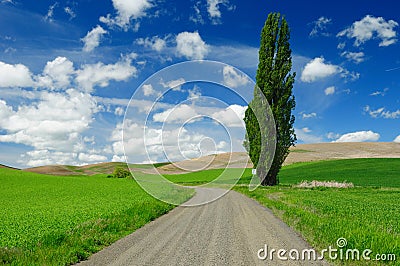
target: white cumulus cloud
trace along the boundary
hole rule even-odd
[[[170,123],[182,123],[186,122],[192,118],[196,117],[198,114],[194,107],[186,104],[182,104],[172,108],[160,113],[154,114],[153,119],[155,122]]]
[[[88,52],[90,52],[100,45],[100,41],[102,36],[108,32],[101,27],[102,26],[97,25],[97,26],[87,33],[87,34],[82,40],[84,43],[83,51]]]
[[[358,64],[364,61],[365,60],[365,56],[364,52],[350,52],[346,51],[341,53],[341,56],[344,57],[350,61],[352,61],[357,64]]]
[[[181,85],[182,85],[186,82],[184,78],[178,78],[180,79],[173,80],[167,81],[169,82],[165,82],[162,80],[160,80],[160,84],[165,88],[168,88],[173,90],[174,91],[180,91],[181,89]]]
[[[319,143],[323,141],[322,137],[311,134],[311,130],[308,128],[303,128],[301,129],[295,128],[295,133],[298,140],[304,143]]]
[[[12,107],[7,105],[6,101],[2,100],[0,100],[0,121],[3,120],[8,119],[13,113],[13,111]]]
[[[52,61],[48,61],[43,71],[43,75],[37,77],[37,86],[46,88],[55,89],[60,89],[67,88],[70,84],[72,75],[75,73],[75,68],[74,70],[73,62],[64,57],[58,57]]]
[[[310,113],[301,113],[302,117],[302,119],[316,118],[317,116],[318,115],[314,112]]]
[[[93,87],[96,86],[104,87],[108,86],[111,80],[118,81],[125,81],[137,74],[137,68],[132,65],[132,61],[136,56],[136,54],[129,54],[131,55],[124,56],[121,60],[114,64],[110,64],[106,65],[100,61],[96,64],[89,64],[85,65],[79,70],[77,72],[76,82],[84,89],[89,92],[92,91]]]
[[[244,75],[237,73],[235,69],[231,66],[225,66],[223,69],[223,75],[224,83],[227,87],[231,88],[235,88],[246,85],[250,82],[248,78]]]
[[[76,160],[77,154],[73,152],[64,152],[52,151],[44,149],[45,150],[37,150],[29,151],[25,154],[23,156],[24,159],[27,160],[26,165],[32,167],[47,165],[57,164],[60,165],[76,165],[81,164]]]
[[[124,115],[125,109],[121,107],[116,107],[114,113],[115,115],[120,116]]]
[[[325,95],[333,95],[335,92],[335,87],[333,86],[329,86],[331,87],[326,88],[324,92],[325,92]]]
[[[209,46],[203,41],[200,35],[197,31],[194,32],[183,32],[179,33],[176,37],[176,44],[177,42],[176,51],[178,55],[178,56],[182,56],[187,58],[188,59],[204,59],[204,57],[208,54],[209,50]]]
[[[94,64],[88,64],[84,65],[79,69],[75,69],[73,63],[65,57],[58,57],[53,60],[47,62],[43,70],[42,74],[36,75],[32,74],[28,67],[21,64],[11,65],[0,61],[0,87],[8,88],[12,87],[16,87],[57,90],[66,89],[73,87],[87,92],[91,92],[95,86],[105,87],[108,86],[110,81],[125,81],[137,74],[137,69],[131,62],[135,59],[137,55],[133,53],[124,56],[114,64],[105,64],[101,62]]]
[[[397,42],[397,34],[395,28],[399,25],[396,21],[392,20],[387,21],[382,17],[375,17],[370,15],[366,15],[363,19],[354,22],[351,26],[340,32],[336,35],[339,37],[345,36],[351,39],[355,39],[354,46],[359,46],[366,42],[372,39],[379,39],[380,41],[379,46],[388,46],[393,44]]]
[[[0,135],[0,142],[8,142],[22,144],[35,148],[35,149],[26,155],[27,164],[32,166],[44,163],[55,163],[64,162],[57,156],[62,153],[69,154],[65,162],[76,163],[76,153],[80,152],[85,149],[85,145],[82,135],[89,127],[93,120],[93,116],[98,110],[97,104],[93,97],[89,94],[81,92],[75,89],[69,89],[64,92],[52,92],[42,91],[39,100],[28,105],[21,105],[15,111],[4,101],[0,101],[0,127],[6,132]]]
[[[136,40],[136,43],[140,45],[142,45],[155,51],[160,52],[166,48],[167,44],[166,38],[161,38],[157,36],[153,36],[153,37],[140,38]]]
[[[207,0],[207,11],[210,19],[213,24],[219,24],[222,16],[222,14],[220,10],[220,6],[224,6],[227,7],[228,10],[232,10],[236,7],[229,5],[229,0]]]
[[[326,63],[324,57],[316,57],[306,64],[302,71],[301,76],[301,81],[309,83],[329,77],[338,74],[344,79],[353,81],[358,79],[360,76],[360,74],[355,72],[351,72],[348,70],[337,65]]]
[[[29,87],[34,85],[34,82],[32,78],[32,73],[30,72],[29,68],[24,65],[20,64],[11,65],[0,61],[0,87]]]
[[[144,96],[149,96],[153,95],[160,96],[161,94],[161,93],[156,91],[151,84],[146,84],[142,86],[142,88]]]
[[[33,149],[21,155],[19,163],[29,166],[35,166],[49,164],[71,164],[75,165],[106,160],[106,155],[113,153],[110,145],[109,152],[96,150],[88,150],[88,145],[95,145],[94,139],[89,142],[86,134],[95,119],[95,114],[106,110],[119,116],[123,115],[124,109],[120,106],[114,105],[126,105],[130,99],[107,99],[93,96],[89,93],[97,86],[105,87],[112,81],[124,81],[137,74],[137,70],[132,63],[137,54],[130,54],[124,56],[114,64],[105,64],[101,62],[94,64],[86,64],[77,69],[69,59],[60,56],[51,61],[47,62],[41,74],[33,75],[26,65],[18,64],[13,65],[0,62],[0,86],[2,91],[2,98],[0,102],[0,142],[15,143],[24,145]],[[152,105],[145,101],[137,103],[138,108],[147,108]],[[97,99],[101,100],[104,105],[97,105]],[[14,99],[24,100],[19,104]]]
[[[340,72],[340,67],[336,65],[325,63],[325,59],[322,57],[317,57],[308,62],[304,68],[301,75],[301,80],[304,82],[313,82],[317,80],[325,78],[336,74]]]
[[[78,158],[80,161],[90,163],[100,162],[104,162],[108,160],[106,156],[96,154],[80,153],[79,152]]]
[[[209,138],[207,136],[194,132],[190,132],[185,128],[164,129],[146,128],[146,133],[144,133],[144,129],[145,128],[128,119],[124,121],[125,127],[121,123],[117,125],[112,134],[111,140],[113,141],[112,147],[114,154],[113,158],[120,161],[124,159],[123,155],[125,151],[129,161],[149,161],[148,159],[144,160],[144,155],[148,155],[151,162],[164,161],[168,159],[172,161],[180,161],[189,158],[197,157],[202,155],[199,146],[202,140]],[[222,142],[218,142],[216,149],[226,149],[227,145]],[[124,134],[124,143],[122,140],[122,130]]]
[[[240,127],[244,128],[245,126],[244,121],[243,121],[245,114],[246,109],[247,111],[247,106],[242,106],[234,104],[229,106],[224,110],[222,110],[212,114],[212,118],[213,118],[223,125],[227,127]]]
[[[326,134],[326,137],[331,140],[335,140],[339,138],[340,136],[340,134],[332,132],[330,132]]]
[[[149,0],[137,0],[133,1],[121,0],[112,0],[114,8],[118,15],[114,18],[109,14],[105,17],[100,17],[100,21],[112,27],[115,25],[120,27],[126,30],[130,27],[131,20],[136,20],[141,18],[147,16],[146,11],[154,6],[153,1]],[[134,29],[137,30],[139,26],[139,22],[136,22]]]
[[[380,134],[374,132],[370,130],[368,131],[361,131],[349,133],[343,135],[338,138],[335,142],[361,142],[374,141],[378,141],[380,138]]]

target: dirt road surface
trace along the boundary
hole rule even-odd
[[[292,260],[284,261],[278,259],[276,251],[272,260],[260,260],[257,255],[258,251],[267,245],[269,249],[284,249],[288,251],[292,249],[302,250],[311,248],[305,241],[285,224],[274,216],[270,211],[252,200],[234,191],[230,191],[221,198],[211,203],[193,207],[178,207],[128,236],[118,241],[109,247],[94,255],[80,265],[205,265],[329,265],[323,261],[296,261]],[[187,205],[194,205],[198,202],[203,202],[208,198],[212,198],[213,194],[221,192],[216,188],[196,188],[197,192]],[[264,252],[259,253],[263,256]]]

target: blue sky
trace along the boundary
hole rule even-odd
[[[290,24],[293,69],[297,74],[294,89],[297,105],[294,111],[296,118],[295,126],[299,143],[343,141],[369,141],[400,142],[399,120],[400,116],[400,50],[398,38],[400,18],[398,12],[400,5],[397,1],[249,1],[227,0],[161,1],[147,0],[128,1],[116,0],[46,1],[0,0],[0,163],[21,167],[55,164],[81,164],[124,159],[121,136],[125,111],[131,96],[142,90],[141,96],[150,98],[131,102],[128,110],[133,112],[125,125],[126,135],[136,142],[143,142],[143,127],[140,112],[147,109],[151,98],[153,102],[162,90],[171,89],[153,111],[150,118],[157,128],[149,128],[149,153],[145,154],[133,144],[127,149],[136,155],[128,159],[135,162],[162,161],[166,157],[159,154],[163,149],[172,160],[198,156],[211,151],[221,152],[242,149],[243,128],[234,120],[243,113],[245,103],[216,84],[182,84],[189,80],[176,72],[168,81],[165,77],[151,87],[147,79],[156,72],[173,64],[195,59],[216,60],[236,67],[223,69],[223,84],[251,91],[251,83],[244,79],[244,73],[254,80],[258,61],[259,34],[269,12],[283,13]],[[188,114],[209,116],[213,119],[196,119],[182,126]],[[165,124],[164,133],[168,140],[162,138],[160,124]],[[207,96],[221,100],[214,102],[205,100]],[[218,118],[225,124],[223,128],[214,121]]]

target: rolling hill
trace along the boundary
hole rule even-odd
[[[116,167],[127,167],[126,163],[118,162],[104,162],[106,163],[101,163],[82,166],[58,165],[54,165],[42,166],[31,168],[23,169],[24,171],[43,174],[58,175],[83,175],[106,174],[111,174]]]
[[[12,169],[16,170],[20,170],[20,169],[8,166],[1,164],[0,163],[0,168]]]
[[[285,165],[302,162],[338,159],[367,158],[400,158],[400,143],[394,143],[365,142],[361,143],[329,143],[307,144],[299,144],[291,148],[291,151],[285,162]],[[216,169],[228,167],[231,168],[252,168],[253,166],[245,152],[234,152],[232,153],[226,153],[210,155],[194,159],[173,163],[167,163],[155,165],[160,173],[165,174],[175,174],[212,169]],[[107,162],[82,166],[52,165],[24,169],[24,171],[46,174],[59,175],[82,175],[105,174],[111,174],[116,167],[126,167],[126,164],[121,162]],[[139,164],[129,165],[132,170],[147,173],[154,173],[153,165]]]

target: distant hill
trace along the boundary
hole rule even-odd
[[[210,169],[233,168],[252,168],[253,165],[248,156],[246,152],[234,152],[232,153],[227,153],[215,154],[202,157],[198,158],[170,164],[163,166],[157,167],[159,171],[164,174],[169,174],[189,172],[205,170]]]
[[[115,168],[118,167],[127,168],[127,164],[122,162],[103,162],[105,163],[100,163],[81,166],[59,165],[52,165],[36,167],[31,168],[23,169],[24,171],[38,173],[43,174],[56,175],[60,175],[64,176],[69,175],[83,175],[106,174],[112,174]],[[144,164],[129,164],[130,168],[134,170],[145,172],[146,170],[149,171],[154,167],[152,165]],[[166,165],[164,164],[155,164],[158,165]]]
[[[20,169],[8,166],[1,164],[0,163],[0,168],[12,169],[16,170],[20,170]]]
[[[302,162],[337,159],[366,158],[400,158],[400,143],[396,143],[392,142],[388,143],[370,142],[363,142],[361,143],[329,143],[307,144],[299,144],[291,148],[290,153],[286,159],[284,164],[286,165],[298,162]],[[199,158],[180,162],[160,167],[157,169],[163,173],[183,173],[181,172],[209,169],[224,168],[228,166],[229,161],[229,168],[244,168],[242,167],[252,168],[253,166],[246,152],[235,152],[207,156]]]
[[[23,169],[25,171],[43,174],[58,175],[83,175],[106,174],[110,174],[114,171],[115,167],[126,167],[126,163],[112,162],[103,163],[81,166],[57,165],[53,165],[43,166],[31,168]]]
[[[364,142],[362,143],[329,143],[307,144],[300,144],[290,149],[290,153],[284,164],[290,164],[298,162],[339,159],[364,158],[400,158],[400,143],[394,143]],[[231,153],[226,153],[210,155],[194,159],[173,163],[156,164],[157,171],[163,174],[177,174],[186,172],[206,170],[207,169],[215,169],[228,167],[233,168],[252,168],[253,166],[246,152],[235,152]],[[53,165],[24,169],[26,171],[44,174],[61,175],[82,175],[105,174],[111,174],[116,167],[127,167],[126,163],[118,162],[108,162],[103,163],[79,166]],[[139,164],[131,164],[130,168],[136,171],[140,171],[146,173],[154,173],[153,165]]]
[[[290,164],[298,162],[302,162],[322,160],[342,159],[363,158],[400,158],[400,143],[390,142],[357,142],[352,143],[329,143],[307,144],[300,144],[290,150],[291,151],[284,164]]]

